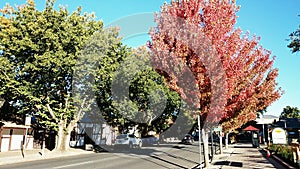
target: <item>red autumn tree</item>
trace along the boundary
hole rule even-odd
[[[251,120],[255,119],[257,111],[264,109],[281,96],[281,91],[277,87],[276,78],[278,75],[278,69],[272,69],[274,58],[270,58],[271,52],[258,45],[259,39],[255,37],[249,38],[247,34],[242,37],[242,30],[233,28],[237,18],[236,14],[239,9],[234,0],[178,0],[162,6],[161,11],[156,17],[157,26],[150,31],[152,40],[148,45],[152,52],[151,59],[156,70],[165,77],[167,85],[172,89],[178,92],[181,96],[194,110],[194,115],[200,115],[202,122],[202,133],[205,132],[206,127],[211,126],[221,121],[226,130],[233,129]],[[208,144],[204,144],[205,166],[209,166],[208,157]],[[204,142],[207,138],[203,135]]]

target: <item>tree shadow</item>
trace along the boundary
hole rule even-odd
[[[129,157],[138,158],[145,161],[150,162],[156,165],[160,168],[170,168],[166,166],[174,166],[172,168],[190,168],[195,165],[199,164],[198,162],[185,156],[188,153],[183,153],[184,151],[192,154],[191,155],[191,156],[195,156],[194,154],[199,152],[196,152],[192,151],[194,147],[189,147],[186,145],[178,145],[174,144],[170,145],[166,144],[164,145],[160,145],[156,147],[150,147],[136,148],[130,149],[126,147],[115,148],[111,146],[97,146],[94,148],[94,152],[97,153],[107,152],[122,156],[125,155]],[[174,150],[178,153],[172,153],[172,150]],[[158,148],[163,148],[163,150],[162,150]]]
[[[237,145],[233,146],[233,148],[253,148],[253,146],[251,145]]]
[[[215,162],[214,165],[219,165],[224,166],[227,165],[225,166],[239,167],[243,167],[243,163],[241,162],[227,161],[217,161],[219,162]]]

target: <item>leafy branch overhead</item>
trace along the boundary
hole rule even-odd
[[[287,47],[292,49],[292,53],[298,52],[300,49],[300,27],[299,25],[298,29],[291,33],[290,32],[289,39],[290,42]],[[300,18],[300,15],[299,16]]]

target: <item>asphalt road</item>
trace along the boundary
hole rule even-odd
[[[171,145],[155,147],[143,147],[142,149],[126,150],[117,150],[110,152],[104,152],[89,154],[50,159],[33,161],[0,166],[0,169],[67,169],[138,169],[145,168],[150,169],[179,168],[192,168],[196,166],[199,162],[199,152],[197,144],[191,145],[186,145],[179,144],[175,145]]]

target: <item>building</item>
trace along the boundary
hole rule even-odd
[[[25,147],[27,149],[25,150],[33,149],[33,130],[30,126],[24,125],[19,125],[15,123],[9,122],[1,122],[0,120],[0,152],[4,152],[14,150],[20,150]]]
[[[291,143],[293,139],[296,139],[299,143],[300,139],[300,133],[299,135],[300,129],[300,118],[286,118],[284,119],[279,119],[278,121],[274,122],[272,126],[273,128],[277,127],[284,128],[282,129],[286,130],[288,137],[288,143]]]
[[[267,143],[271,141],[271,138],[270,131],[271,133],[270,126],[277,121],[279,121],[279,117],[272,115],[260,115],[260,117],[259,117],[255,120],[259,126],[260,124],[261,126],[260,134],[261,138],[261,141],[259,142],[263,143]]]
[[[79,146],[85,146],[86,144],[101,145],[111,145],[114,143],[115,137],[115,129],[109,125],[102,119],[89,117],[85,114],[82,119],[78,122],[73,131],[71,135],[71,140],[70,144],[72,147]],[[94,120],[97,119],[99,120]]]

